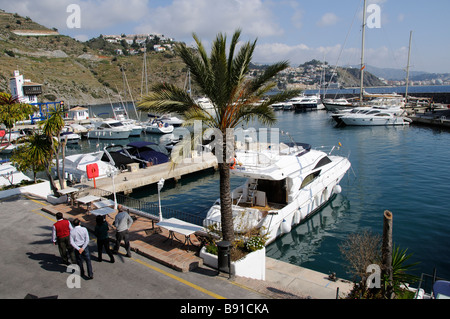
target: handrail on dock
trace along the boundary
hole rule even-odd
[[[159,209],[158,204],[153,203],[144,201],[137,199],[121,194],[116,194],[117,204],[122,205],[132,210],[132,212],[143,217],[155,220],[159,220]],[[163,218],[167,219],[173,217],[199,226],[203,226],[203,217],[188,213],[180,211],[167,207],[162,206],[161,210]],[[83,192],[89,193],[89,194],[109,199],[114,201],[114,194],[109,191],[97,188],[88,188],[83,190]]]

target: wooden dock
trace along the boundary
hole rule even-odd
[[[180,179],[185,175],[191,174],[212,168],[217,169],[218,165],[216,157],[210,153],[206,153],[200,157],[195,157],[186,159],[181,163],[174,164],[170,162],[144,168],[137,169],[134,171],[125,171],[120,173],[114,177],[114,186],[116,192],[123,192],[126,194],[132,193],[133,189],[157,183],[162,177],[164,180],[173,179],[177,180]],[[96,188],[113,192],[113,184],[111,178],[102,178],[100,179],[96,179]],[[94,183],[92,179],[85,184],[90,187],[94,187]]]

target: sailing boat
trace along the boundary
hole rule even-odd
[[[114,119],[121,122],[125,126],[131,130],[130,136],[140,136],[143,130],[143,126],[138,123],[138,121],[130,118],[124,103],[119,93],[120,103],[121,101],[121,106],[117,107],[114,107],[110,98],[110,103],[112,108]],[[128,88],[129,92],[134,108],[136,114],[136,118],[139,119],[131,92],[128,83],[125,72],[123,68],[121,68],[124,84],[124,90],[125,88],[125,84]]]

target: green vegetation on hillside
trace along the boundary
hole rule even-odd
[[[121,98],[125,100],[131,100],[121,69],[123,65],[133,99],[137,99],[141,96],[143,59],[143,53],[126,56],[116,56],[113,51],[118,45],[110,44],[108,51],[103,47],[96,48],[94,44],[100,42],[97,38],[84,43],[64,35],[36,36],[21,36],[12,32],[16,30],[31,30],[56,31],[42,26],[25,17],[0,11],[0,91],[10,93],[9,82],[14,70],[18,69],[25,78],[43,85],[43,93],[38,99],[44,102],[58,100],[64,100],[68,105],[83,104],[96,104],[100,102],[109,103],[110,98],[114,103]],[[148,85],[157,82],[169,82],[183,87],[187,72],[180,59],[173,54],[166,52],[153,52],[147,52]]]

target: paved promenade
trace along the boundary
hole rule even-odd
[[[143,217],[137,217],[130,231],[131,246],[133,254],[132,258],[125,257],[125,250],[122,246],[114,264],[110,264],[106,254],[102,263],[96,261],[97,255],[95,237],[92,233],[90,248],[93,256],[94,280],[82,283],[91,288],[85,293],[96,295],[96,298],[116,298],[122,294],[113,290],[107,278],[121,278],[121,289],[128,291],[127,298],[221,298],[244,299],[254,298],[297,299],[309,298],[316,299],[335,299],[338,288],[341,298],[351,289],[351,284],[344,281],[330,281],[324,274],[284,263],[270,258],[266,259],[266,281],[236,277],[230,280],[227,275],[222,274],[218,276],[216,270],[203,265],[202,259],[197,256],[199,242],[192,236],[193,245],[188,245],[189,251],[181,242],[168,240],[168,234],[164,229],[154,228],[151,221]],[[89,213],[83,208],[73,207],[66,204],[52,205],[41,199],[22,196],[17,196],[1,200],[0,227],[0,236],[4,247],[0,264],[3,270],[0,274],[0,298],[24,298],[27,293],[41,297],[55,295],[61,298],[84,298],[72,289],[67,289],[67,285],[61,284],[69,274],[65,273],[66,266],[58,265],[59,257],[57,247],[50,244],[51,226],[55,221],[54,215],[60,210],[68,220],[79,218],[87,229],[92,231],[95,226],[95,216]],[[52,284],[53,280],[48,273],[59,272],[59,284],[66,287],[56,289]],[[22,266],[28,269],[24,278],[15,276]],[[108,223],[112,224],[115,213],[107,218]],[[159,284],[153,281],[153,277],[161,277]],[[102,283],[94,286],[93,282]],[[20,227],[25,223],[27,228]]]

